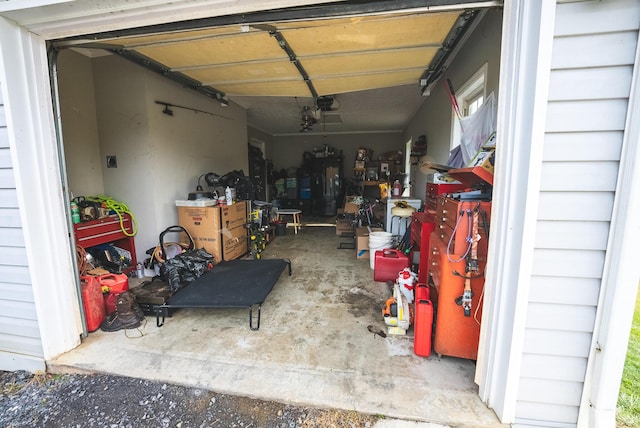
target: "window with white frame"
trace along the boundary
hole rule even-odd
[[[405,174],[403,186],[405,190],[403,196],[408,196],[410,191],[411,179],[411,155],[413,143],[411,137],[405,144],[405,153],[404,160],[405,166],[404,171],[405,169]]]
[[[487,66],[486,62],[479,70],[456,91],[456,98],[460,110],[460,114],[464,117],[471,115],[477,111],[481,107],[485,100],[486,96],[486,86]],[[452,106],[452,136],[450,148],[452,149],[460,144],[462,133],[459,120]]]

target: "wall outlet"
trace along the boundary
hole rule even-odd
[[[107,168],[117,168],[117,157],[114,155],[108,155],[110,156],[106,156],[106,160]]]

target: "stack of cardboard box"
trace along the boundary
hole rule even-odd
[[[217,263],[223,260],[227,261],[239,258],[247,252],[247,201],[239,201],[232,205],[212,206],[189,206],[188,202],[195,204],[200,201],[176,201],[178,208],[178,219],[179,225],[185,228],[193,238],[196,248],[203,248],[214,256],[214,261]]]

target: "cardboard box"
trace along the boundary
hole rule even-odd
[[[492,174],[494,173],[495,154],[495,150],[480,150],[472,160],[469,165],[469,167],[480,167]]]
[[[234,260],[247,252],[246,225],[247,220],[246,201],[240,201],[230,206],[200,207],[178,206],[178,224],[185,228],[193,238],[196,248],[203,248],[214,256],[214,262],[218,263],[223,260]]]
[[[359,259],[365,259],[369,260],[370,256],[369,251],[369,229],[366,227],[356,227],[356,257]],[[383,231],[383,228],[371,228],[371,231]]]
[[[355,204],[356,197],[350,196],[345,197],[344,213],[357,213],[360,207],[360,205],[356,203]]]
[[[353,225],[351,221],[352,220],[344,219],[337,219],[336,222],[336,235],[340,236],[345,232],[349,233],[353,233]]]
[[[238,226],[242,226],[244,228],[247,222],[247,208],[246,201],[239,201],[231,205],[225,205],[221,206],[221,224],[223,228],[232,229]]]
[[[222,249],[220,237],[220,208],[216,207],[192,207],[178,206],[178,224],[185,228],[193,238],[196,248],[203,248],[208,252],[214,256],[214,262],[217,263],[222,260]]]
[[[232,229],[222,230],[223,259],[226,261],[234,260],[247,253],[247,230],[244,225],[235,227]]]

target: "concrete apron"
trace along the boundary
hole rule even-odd
[[[277,401],[283,403],[350,410],[400,419],[458,426],[488,427],[501,426],[494,413],[480,401],[473,379],[475,367],[474,361],[434,355],[428,358],[418,357],[413,353],[413,330],[405,336],[389,336],[384,339],[369,332],[366,327],[371,324],[385,330],[380,310],[389,296],[387,284],[374,281],[368,259],[356,259],[354,250],[336,249],[342,240],[328,227],[305,227],[296,236],[291,229],[271,242],[263,254],[263,258],[290,258],[294,273],[290,278],[285,271],[263,305],[260,330],[250,331],[247,309],[185,309],[177,311],[159,329],[150,315],[140,337],[137,330],[90,333],[79,347],[49,362],[51,372],[79,371],[100,372],[208,389],[216,392]]]

